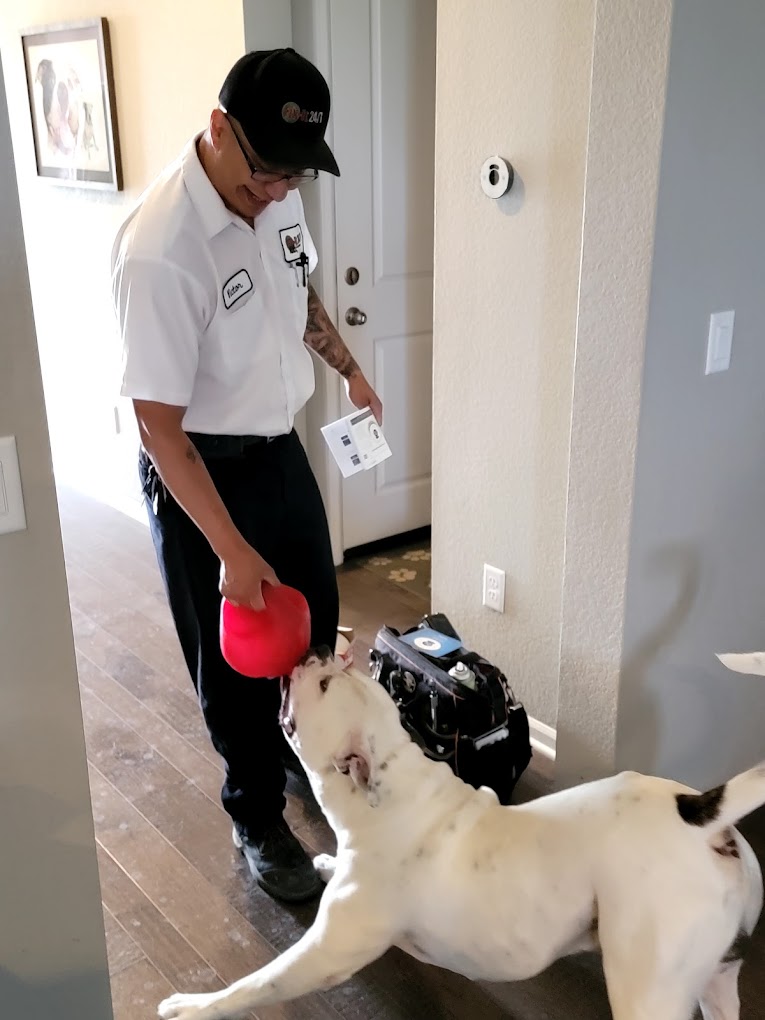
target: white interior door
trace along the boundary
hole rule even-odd
[[[431,524],[431,492],[432,321],[436,0],[330,0],[334,147],[342,175],[336,185],[336,216],[339,326],[348,345],[384,403],[384,431],[394,455],[382,465],[343,482],[343,542],[345,550]],[[367,317],[362,325],[347,325],[345,315],[355,307]],[[357,269],[357,283],[347,272]]]

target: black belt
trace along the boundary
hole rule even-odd
[[[270,437],[247,435],[234,436],[228,435],[217,435],[188,432],[188,437],[200,455],[204,459],[210,458],[212,459],[241,456],[250,448],[267,445],[280,440],[284,440],[288,436],[284,435]]]

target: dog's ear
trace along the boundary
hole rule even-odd
[[[379,804],[379,786],[376,775],[373,751],[368,742],[358,733],[354,733],[344,747],[341,753],[335,757],[333,763],[336,770],[345,775],[349,775],[356,788],[365,795],[370,806],[375,807]]]
[[[306,667],[314,664],[325,665],[334,662],[334,655],[327,645],[309,648],[298,662],[295,668],[302,667]]]

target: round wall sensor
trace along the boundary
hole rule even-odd
[[[483,163],[480,174],[480,180],[482,189],[488,198],[498,199],[512,187],[514,172],[512,166],[505,160],[498,156],[492,156]]]

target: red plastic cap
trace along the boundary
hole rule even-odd
[[[286,585],[275,587],[264,583],[263,588],[265,610],[257,611],[248,607],[231,605],[224,597],[221,607],[220,628],[220,643],[223,657],[232,668],[247,677],[278,677],[289,674],[309,649],[311,636],[310,612],[307,601],[300,592]]]

